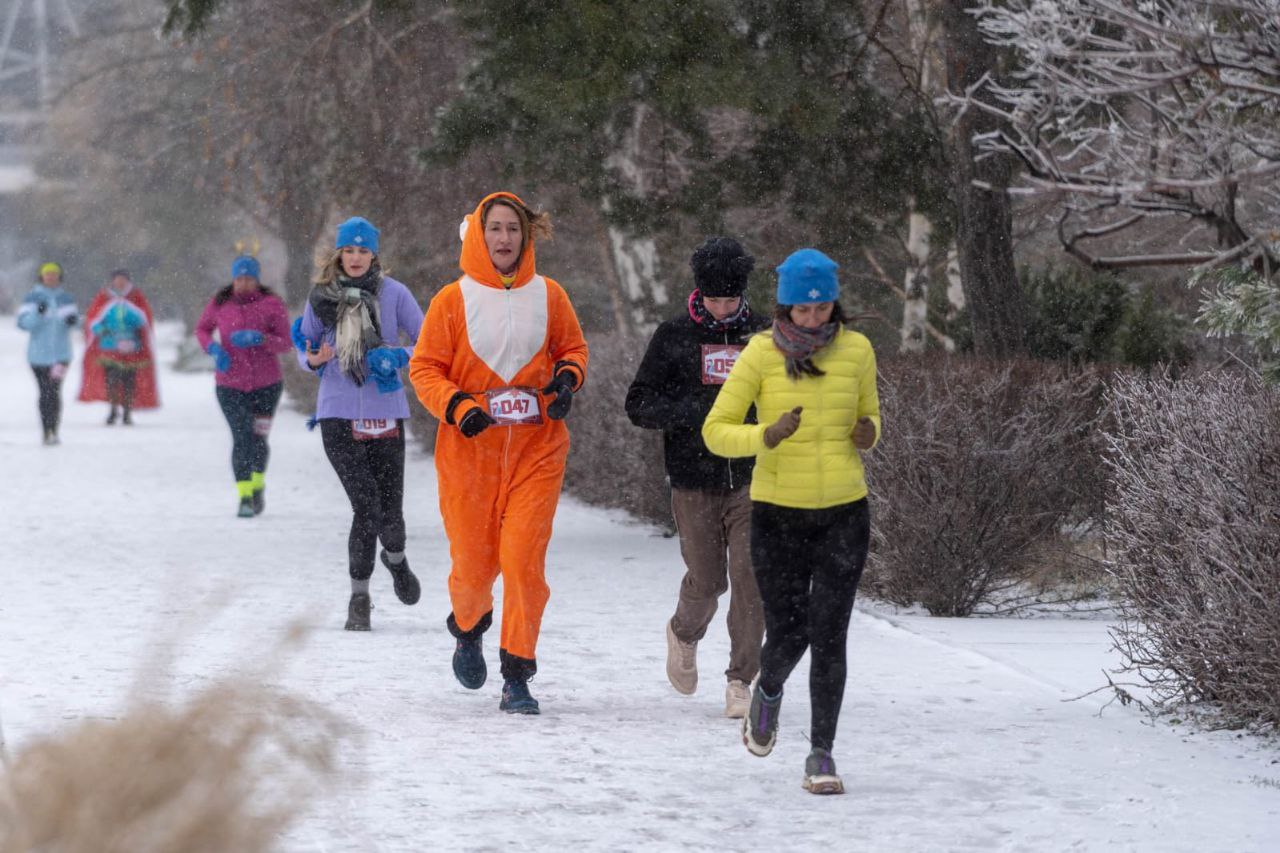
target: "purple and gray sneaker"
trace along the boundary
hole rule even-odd
[[[760,686],[758,680],[753,688],[749,711],[743,722],[743,742],[752,754],[763,757],[769,754],[773,749],[777,736],[778,718],[782,696],[781,691],[775,696],[767,696]]]
[[[805,774],[802,784],[805,790],[815,794],[844,794],[844,789],[842,779],[837,773],[835,763],[829,750],[814,747],[806,759]]]

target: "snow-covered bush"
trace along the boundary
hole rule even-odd
[[[1213,702],[1235,718],[1280,723],[1280,395],[1255,380],[1217,373],[1180,381],[1115,378],[1108,392],[1108,507],[1106,521],[1110,569],[1122,595],[1122,621],[1112,634],[1128,668],[1152,686],[1157,703],[1182,700]]]
[[[1089,516],[1098,505],[1102,474],[1092,440],[1101,401],[1101,387],[1095,372],[1032,362],[996,364],[974,359],[900,360],[881,365],[880,396],[886,436],[867,459],[872,502],[872,552],[868,563],[867,592],[905,606],[919,602],[933,615],[965,616],[981,605],[1015,606],[1038,568],[1033,556],[1069,522]]]

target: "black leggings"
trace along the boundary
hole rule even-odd
[[[39,401],[38,405],[43,429],[47,432],[56,433],[59,427],[61,411],[61,384],[67,365],[63,363],[58,366],[56,378],[53,365],[32,366],[39,387]]]
[[[253,472],[265,472],[269,454],[268,437],[272,419],[281,395],[283,384],[279,382],[268,386],[247,391],[242,391],[221,386],[216,386],[216,397],[230,428],[233,442],[231,461],[234,476],[237,482],[249,481]]]
[[[870,522],[866,499],[820,510],[793,509],[760,502],[753,502],[751,548],[755,574],[765,610],[766,638],[761,655],[760,687],[776,696],[808,647],[810,654],[811,745],[830,750],[833,744],[845,687],[847,634],[854,598],[868,551]]]
[[[104,365],[105,380],[108,400],[113,410],[118,406],[122,406],[125,412],[131,411],[134,397],[136,382],[136,370],[108,365]]]
[[[354,515],[349,536],[349,574],[355,580],[366,580],[373,574],[376,546],[379,539],[386,550],[399,553],[405,549],[406,530],[403,512],[403,496],[405,441],[403,422],[397,422],[397,437],[357,441],[354,437],[351,420],[326,418],[319,420],[325,451],[348,496]]]

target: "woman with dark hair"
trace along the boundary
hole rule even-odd
[[[402,603],[412,605],[420,598],[420,585],[405,557],[406,531],[403,509],[405,449],[404,424],[409,415],[408,402],[399,376],[422,324],[423,312],[406,286],[383,272],[378,252],[380,233],[369,221],[356,216],[338,225],[334,249],[321,260],[308,301],[294,335],[302,365],[320,376],[316,412],[326,454],[347,493],[353,514],[348,543],[348,564],[351,587],[346,631],[370,631],[372,602],[369,587],[378,541],[383,545],[379,558],[392,575],[395,594]]]
[[[537,671],[536,646],[549,590],[545,580],[545,559],[569,450],[569,432],[564,420],[586,377],[588,350],[569,296],[557,282],[536,272],[535,242],[550,235],[549,215],[533,210],[514,194],[499,192],[485,197],[462,223],[461,278],[441,289],[431,301],[410,365],[410,379],[421,401],[440,421],[435,450],[440,507],[453,561],[448,584],[452,609],[445,623],[456,642],[452,663],[455,676],[467,689],[479,689],[488,677],[481,638],[492,622],[493,586],[499,575],[503,577],[503,604],[499,648],[503,685],[499,709],[508,713],[537,714],[541,709],[526,685]]]
[[[870,450],[881,436],[874,351],[866,337],[844,327],[835,263],[815,249],[801,249],[778,267],[777,309],[772,330],[753,337],[732,370],[701,430],[710,450],[725,457],[756,456],[752,487],[751,556],[765,612],[766,637],[743,731],[744,742],[753,755],[766,756],[775,744],[784,683],[807,649],[810,653],[811,751],[805,763],[804,788],[816,794],[844,793],[831,753],[845,686],[847,630],[869,543],[870,522],[861,453]],[[743,423],[753,404],[760,423]]]
[[[265,509],[265,471],[269,455],[268,436],[284,383],[277,355],[291,348],[288,314],[282,299],[260,283],[260,265],[256,258],[243,254],[231,264],[232,282],[215,293],[196,324],[195,334],[202,348],[214,359],[216,397],[232,433],[231,461],[239,500],[238,517],[254,517]]]

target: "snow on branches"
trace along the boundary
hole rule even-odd
[[[1058,234],[1067,251],[1097,268],[1169,265],[1211,267],[1234,261],[1264,258],[1268,274],[1273,273],[1280,215],[1280,0],[976,0],[974,13],[986,40],[1007,51],[1013,67],[1002,80],[987,78],[950,99],[962,108],[987,110],[1002,120],[1001,129],[975,140],[980,152],[1013,154],[1026,169],[1013,193],[1057,195],[1063,202]],[[1120,234],[1133,243],[1159,244],[1104,258],[1086,249],[1085,243]],[[1173,234],[1166,223],[1143,228],[1150,219],[1174,217],[1192,226]]]

